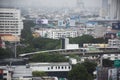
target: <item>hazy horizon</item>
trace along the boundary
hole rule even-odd
[[[31,6],[37,6],[42,7],[40,6],[44,7],[42,6],[47,7],[75,7],[76,5],[76,0],[0,0],[0,5],[9,5],[7,6],[12,5],[19,5],[17,6],[22,5],[29,6],[33,7]],[[82,0],[84,3],[85,7],[100,7],[100,0]]]

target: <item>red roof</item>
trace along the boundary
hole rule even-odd
[[[12,34],[0,34],[0,36],[12,36]]]

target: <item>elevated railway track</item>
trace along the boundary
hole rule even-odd
[[[104,50],[91,51],[84,49],[86,48],[82,48],[78,49],[63,49],[49,50],[42,51],[27,53],[18,55],[20,56],[18,57],[29,57],[36,54],[43,53],[57,54],[61,54],[66,56],[68,55],[75,54],[73,55],[86,56],[98,55],[109,54],[120,54],[120,50],[116,49],[114,49],[106,50],[108,49]]]

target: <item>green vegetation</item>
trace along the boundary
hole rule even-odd
[[[46,73],[42,71],[33,71],[32,74],[34,77],[38,77],[47,76],[47,73]]]
[[[84,35],[79,37],[73,38],[70,39],[71,43],[76,43],[80,44],[87,43],[91,43],[95,40],[94,39],[92,36],[88,35]]]
[[[103,38],[94,38],[93,36],[89,35],[82,35],[82,36],[74,38],[70,38],[70,43],[80,44],[78,45],[82,47],[83,45],[83,43],[104,43],[108,40],[104,40]]]
[[[42,37],[36,38],[35,39],[32,35],[31,27],[32,29],[35,25],[34,22],[29,20],[30,21],[24,21],[24,29],[22,30],[21,39],[22,37],[21,42],[22,46],[18,46],[17,49],[17,54],[27,53],[37,51],[47,50],[58,49],[60,48],[60,40],[56,40],[45,38],[40,38]]]
[[[60,47],[59,43],[60,45],[60,40],[56,40],[44,38],[34,38],[29,42],[31,43],[27,42],[27,45],[26,43],[22,43],[26,45],[25,46],[18,46],[17,51],[18,54],[27,53],[37,51],[48,50],[59,49]]]
[[[92,62],[87,61],[81,64],[77,64],[72,66],[74,67],[72,69],[68,74],[68,79],[71,80],[93,80],[93,74],[92,76],[93,72],[94,70],[95,72],[96,64]]]
[[[59,49],[61,48],[61,44],[60,42],[62,41],[58,40],[57,40],[45,38],[38,37],[40,38],[34,38],[32,35],[31,27],[32,29],[35,25],[33,21],[27,20],[28,21],[24,21],[24,29],[22,30],[21,39],[22,37],[21,42],[21,44],[25,45],[23,46],[18,46],[17,49],[17,53],[19,54],[32,52],[37,51],[48,50]],[[81,47],[83,44],[84,43],[104,43],[105,40],[102,38],[93,38],[92,36],[88,35],[82,35],[84,36],[74,38],[70,38],[70,43],[75,43],[80,45]]]
[[[79,64],[76,65],[72,67],[74,68],[68,73],[68,79],[71,80],[92,80],[90,75],[88,73],[86,69],[83,65]]]
[[[22,30],[21,37],[21,45],[17,45],[17,55],[25,53],[33,52],[37,51],[48,50],[60,49],[61,47],[61,41],[59,40],[50,39],[46,38],[38,37],[40,38],[34,38],[32,35],[32,30],[31,30],[35,25],[35,24],[33,21],[29,20],[25,20],[24,23],[24,29]],[[93,38],[92,36],[88,35],[84,35],[79,37],[74,38],[70,38],[70,43],[74,43],[79,44],[80,48],[83,44],[84,43],[105,43],[103,42],[107,41],[102,38]],[[8,44],[7,44],[8,46],[10,45]]]
[[[10,49],[7,48],[7,49],[0,48],[0,59],[9,58],[13,57],[14,54],[13,53]]]
[[[96,69],[97,64],[93,62],[87,61],[86,61],[83,63],[81,64],[84,65],[90,75],[93,76],[93,71],[97,70]]]
[[[89,75],[87,72],[87,71],[83,65],[77,64],[77,66],[76,64],[70,72],[69,71],[68,78],[70,80],[88,80],[89,79],[88,75]]]
[[[32,41],[31,40],[33,39],[31,28],[35,26],[34,22],[30,20],[25,20],[24,22],[23,20],[24,26],[24,27],[21,33],[22,42],[26,43],[24,42],[28,43]]]
[[[44,53],[38,53],[40,54],[33,55],[30,59],[31,62],[68,62],[68,58],[67,60],[63,55],[58,54],[54,54]]]

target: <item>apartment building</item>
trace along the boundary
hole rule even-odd
[[[17,35],[17,36],[21,35],[21,31],[23,28],[23,22],[21,18],[21,14],[20,10],[16,9],[4,8],[0,8],[0,34],[8,34]]]
[[[73,38],[78,36],[78,32],[76,30],[64,29],[41,29],[33,31],[39,33],[40,36],[43,37],[54,39],[58,39],[66,37],[72,37]]]
[[[65,37],[72,37],[73,38],[78,36],[77,33],[77,31],[71,30],[58,29],[54,29],[56,30],[50,30],[48,33],[48,38],[57,39],[59,39]]]

